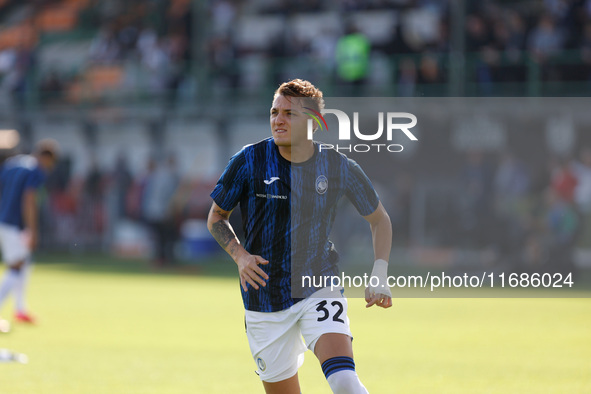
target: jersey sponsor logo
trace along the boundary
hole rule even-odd
[[[320,175],[316,180],[316,190],[318,194],[322,195],[322,194],[326,193],[326,192],[328,188],[328,180],[325,175]]]
[[[264,372],[266,368],[266,364],[263,359],[259,357],[256,361],[258,367],[261,372]]]
[[[276,181],[280,179],[279,177],[272,177],[268,180],[264,180],[264,183],[267,185],[269,185]]]
[[[287,200],[288,197],[285,195],[278,195],[259,193],[255,193],[256,197],[270,199],[276,199]]]

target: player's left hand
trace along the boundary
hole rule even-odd
[[[387,283],[387,276],[388,262],[382,259],[377,259],[374,264],[371,274],[370,284],[365,291],[366,308],[376,305],[383,308],[388,308],[392,306],[392,295]]]
[[[392,306],[392,300],[391,296],[379,293],[375,293],[375,289],[368,287],[365,289],[365,293],[366,309],[374,305],[384,308],[388,308]]]

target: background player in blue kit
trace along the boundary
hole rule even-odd
[[[48,173],[54,168],[57,160],[58,146],[56,141],[45,139],[37,143],[33,155],[18,155],[8,159],[0,169],[0,245],[3,261],[8,267],[0,284],[0,310],[9,293],[14,292],[16,308],[15,317],[17,321],[33,323],[33,317],[28,313],[25,302],[25,294],[28,272],[30,268],[31,253],[35,249],[38,239],[38,218],[37,191],[44,182]]]
[[[368,178],[354,161],[331,149],[319,149],[319,145],[307,138],[307,123],[306,106],[313,105],[318,112],[324,107],[323,93],[307,81],[296,79],[281,85],[275,93],[270,115],[272,137],[245,147],[232,158],[211,194],[214,201],[208,219],[208,227],[215,238],[237,264],[242,288],[248,341],[261,379],[267,393],[300,393],[297,371],[303,360],[303,354],[307,348],[313,351],[319,360],[331,389],[336,393],[367,393],[355,372],[346,301],[341,292],[328,289],[304,289],[306,298],[292,298],[293,286],[300,286],[295,274],[336,275],[338,271],[336,252],[328,237],[333,223],[337,202],[345,195],[371,226],[375,259],[372,275],[378,277],[380,286],[366,289],[367,307],[375,305],[385,308],[392,306],[390,290],[385,285],[392,237],[390,220]],[[245,242],[241,245],[228,221],[231,212],[240,203]]]

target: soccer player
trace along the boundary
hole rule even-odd
[[[293,298],[292,291],[299,282],[291,267],[299,272],[315,272],[324,275],[338,275],[337,256],[329,237],[339,199],[346,195],[369,224],[372,232],[375,260],[372,276],[378,277],[380,286],[366,288],[367,308],[375,305],[385,308],[392,306],[390,290],[385,286],[392,233],[390,220],[368,178],[356,163],[332,149],[321,149],[319,144],[307,138],[308,105],[318,112],[324,107],[323,93],[308,81],[297,79],[282,84],[275,93],[270,113],[271,137],[244,148],[233,156],[211,194],[214,201],[208,217],[208,228],[218,242],[233,259],[238,267],[245,312],[246,333],[259,376],[267,393],[301,393],[297,373],[303,361],[303,354],[308,347],[317,357],[333,393],[368,393],[355,372],[346,300],[341,291],[333,291],[329,288],[314,289],[304,298]],[[239,242],[229,222],[229,217],[236,204],[240,204],[245,237],[244,246]]]
[[[0,246],[4,263],[8,266],[0,285],[0,310],[9,293],[14,292],[16,306],[15,311],[15,320],[34,324],[34,319],[27,311],[25,301],[25,291],[28,273],[31,263],[31,254],[37,245],[38,235],[38,210],[36,198],[38,190],[45,180],[47,175],[54,167],[57,161],[58,147],[56,140],[45,139],[38,142],[32,155],[18,155],[8,159],[0,170]]]

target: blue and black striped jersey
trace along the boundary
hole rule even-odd
[[[370,181],[357,163],[332,149],[321,148],[316,142],[313,157],[302,163],[291,163],[282,157],[272,137],[255,144],[247,146],[233,156],[211,194],[214,201],[222,209],[230,211],[240,204],[245,239],[243,247],[251,254],[259,255],[268,260],[270,264],[259,266],[270,276],[266,286],[255,290],[248,285],[249,291],[242,293],[245,308],[252,311],[269,312],[279,311],[290,307],[301,299],[292,297],[292,284],[299,285],[297,279],[304,275],[338,275],[337,256],[329,236],[334,220],[338,201],[346,195],[363,217],[373,213],[378,205],[379,199]]]
[[[17,155],[6,160],[0,169],[0,222],[18,227],[22,229],[24,225],[22,212],[23,212],[22,202],[25,191],[29,189],[37,189],[42,185],[46,178],[46,176],[39,166],[36,158],[29,155]]]

